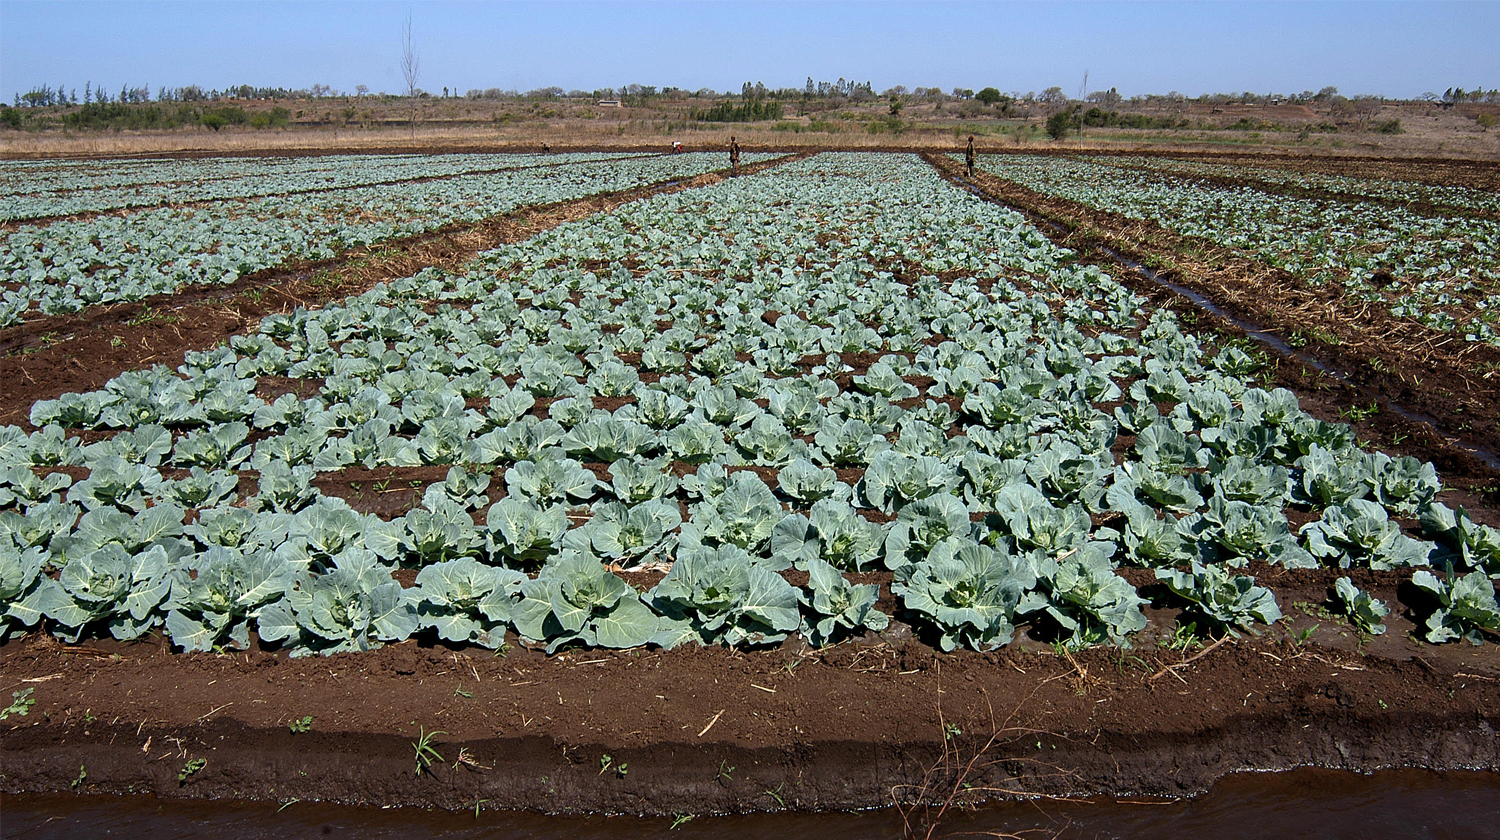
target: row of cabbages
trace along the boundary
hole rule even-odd
[[[1242,251],[1250,257],[1311,282],[1340,282],[1353,300],[1383,305],[1396,317],[1411,318],[1438,330],[1500,346],[1500,295],[1493,292],[1500,275],[1500,222],[1490,219],[1437,215],[1362,201],[1315,200],[1266,192],[1249,186],[1225,187],[1183,177],[1124,169],[1101,162],[1016,155],[982,156],[981,168],[1029,188],[1123,216],[1148,219],[1174,231]],[[1377,279],[1377,273],[1400,279],[1394,284]]]
[[[1204,161],[1150,156],[1092,157],[1096,162],[1127,167],[1139,167],[1188,175],[1205,175],[1257,181],[1280,187],[1291,187],[1341,193],[1356,199],[1367,197],[1411,203],[1432,204],[1464,210],[1500,213],[1500,193],[1482,188],[1435,184],[1370,177],[1356,177],[1309,171],[1297,171],[1257,166],[1211,163]]]
[[[944,648],[1003,645],[1021,620],[1070,645],[1124,640],[1146,625],[1139,596],[1114,568],[1151,566],[1205,627],[1243,627],[1280,616],[1270,593],[1234,570],[1255,559],[1283,565],[1394,568],[1431,564],[1467,575],[1418,573],[1433,642],[1496,628],[1490,574],[1500,573],[1500,534],[1430,501],[1438,486],[1430,465],[1358,450],[1347,427],[1305,416],[1290,393],[1252,387],[1255,360],[1234,347],[1212,353],[1093,267],[1080,267],[1009,213],[953,190],[911,157],[824,155],[730,183],[637,203],[490,253],[459,276],[428,271],[327,309],[265,319],[259,334],[189,358],[182,370],[127,373],[99,392],[36,404],[37,433],[0,432],[11,496],[0,526],[14,544],[0,590],[14,624],[48,623],[67,638],[102,625],[129,636],[160,620],[183,648],[242,643],[249,627],[300,652],[364,646],[430,625],[444,638],[496,644],[504,627],[549,644],[762,643],[799,630],[818,642],[881,623],[872,589],[855,587],[839,573],[887,570],[904,615]],[[408,515],[386,522],[316,492],[314,475],[351,465],[457,464]],[[624,585],[604,566],[672,565],[667,578],[644,595]],[[1343,581],[1338,596],[1353,620],[1374,632],[1385,607]],[[255,397],[264,376],[310,379],[315,397]],[[1281,509],[1293,503],[1322,515],[1294,536]],[[110,439],[79,446],[63,426],[118,429]],[[86,466],[84,479],[36,477],[30,465]],[[1407,538],[1390,516],[1422,516],[1430,543]],[[394,565],[421,567],[417,588],[403,591],[389,579]],[[776,572],[795,567],[812,575],[801,593]],[[241,497],[236,471],[257,470],[257,492]],[[605,482],[584,464],[609,464]]]
[[[489,218],[523,206],[545,204],[702,174],[722,165],[721,155],[699,153],[586,162],[560,167],[530,167],[404,183],[226,201],[200,207],[159,207],[122,215],[105,215],[82,220],[60,220],[42,226],[26,225],[6,234],[0,254],[0,281],[8,286],[0,296],[0,326],[12,325],[32,316],[76,312],[95,304],[136,300],[194,284],[228,284],[246,275],[296,259],[328,259],[345,250],[458,223]],[[772,155],[748,155],[750,163]]]
[[[516,168],[560,165],[638,156],[640,153],[347,155],[292,158],[151,159],[131,161],[0,161],[0,220],[21,220],[158,205],[239,199],[343,188]]]

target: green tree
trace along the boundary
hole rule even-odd
[[[1060,111],[1053,114],[1048,118],[1045,129],[1047,134],[1055,141],[1060,141],[1065,138],[1072,124],[1072,115],[1065,111]]]
[[[988,106],[1001,101],[1004,97],[998,89],[993,87],[986,87],[974,94],[974,98]]]

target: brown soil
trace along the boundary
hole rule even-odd
[[[1412,321],[1393,319],[1380,308],[1346,304],[1340,290],[1327,286],[1311,286],[1262,264],[1175,233],[1149,221],[1128,219],[1039,193],[992,175],[978,172],[972,182],[988,196],[1042,222],[1041,229],[1058,243],[1079,251],[1089,262],[1118,266],[1115,277],[1154,303],[1176,309],[1187,324],[1244,337],[1242,327],[1203,311],[1187,299],[1141,276],[1108,251],[1157,268],[1158,275],[1203,295],[1236,318],[1282,336],[1324,334],[1334,342],[1312,340],[1298,351],[1344,374],[1349,382],[1308,371],[1295,359],[1277,357],[1277,382],[1297,390],[1306,410],[1327,420],[1343,420],[1350,406],[1377,402],[1381,409],[1373,420],[1354,423],[1360,432],[1385,448],[1418,455],[1434,462],[1447,480],[1469,488],[1484,488],[1492,503],[1500,502],[1495,471],[1453,440],[1492,453],[1500,453],[1499,350],[1476,342],[1461,342]],[[925,156],[947,177],[955,177],[962,168],[944,156]],[[1406,420],[1390,408],[1392,404],[1431,417],[1431,425]]]
[[[98,640],[70,647],[35,633],[0,646],[0,692],[34,688],[31,713],[0,723],[0,787],[9,792],[69,791],[85,766],[87,791],[179,797],[322,801],[462,809],[473,807],[660,814],[853,808],[937,798],[963,776],[973,798],[1012,794],[1143,794],[1175,796],[1201,791],[1230,770],[1318,765],[1362,771],[1405,765],[1442,769],[1500,767],[1500,657],[1495,646],[1424,646],[1405,639],[1411,622],[1393,615],[1387,635],[1365,638],[1319,611],[1334,573],[1273,572],[1251,568],[1273,587],[1292,621],[1260,638],[1243,638],[1184,653],[1158,646],[1148,630],[1135,650],[1098,649],[1061,656],[1029,638],[994,653],[939,653],[898,622],[882,635],[815,651],[796,641],[763,652],[704,649],[563,652],[552,656],[514,645],[500,652],[451,648],[420,638],[374,652],[297,659],[262,649],[218,655],[170,653],[156,637],[134,645]],[[1401,575],[1355,572],[1356,583],[1395,603]],[[419,769],[414,746],[426,733],[441,759]],[[1168,626],[1177,610],[1153,606],[1153,628]],[[311,714],[311,731],[294,733],[289,725]],[[207,762],[180,782],[178,775],[195,758]]]
[[[712,184],[727,176],[720,170],[669,186],[659,184],[571,201],[518,209],[474,224],[452,225],[427,233],[352,251],[336,259],[287,265],[249,275],[225,286],[196,286],[135,302],[90,308],[78,314],[45,317],[0,330],[0,423],[27,425],[29,407],[35,400],[55,398],[63,393],[96,390],[121,372],[157,364],[180,366],[185,351],[206,348],[254,329],[261,318],[273,313],[314,307],[361,293],[384,281],[405,277],[431,265],[453,271],[484,250],[519,241],[563,223],[610,210],[636,199]],[[749,174],[785,162],[784,158],[741,167]]]
[[[1350,572],[1354,582],[1393,607],[1385,636],[1365,637],[1323,609],[1336,572],[1289,572],[1257,564],[1246,570],[1274,591],[1289,620],[1260,636],[1182,651],[1165,645],[1181,609],[1145,569],[1122,572],[1151,599],[1151,624],[1126,651],[1103,648],[1059,656],[1032,631],[999,652],[941,654],[900,620],[882,634],[817,651],[796,640],[770,650],[566,651],[551,657],[515,642],[500,652],[446,646],[429,635],[369,653],[294,659],[273,648],[218,654],[173,654],[157,634],[133,645],[98,639],[68,647],[35,632],[0,645],[0,695],[32,689],[35,706],[0,723],[0,791],[145,792],[167,797],[324,801],[464,809],[477,807],[663,814],[870,807],[902,801],[984,798],[1012,794],[1183,794],[1200,791],[1230,771],[1316,765],[1366,771],[1385,767],[1500,768],[1500,648],[1413,642],[1413,593],[1401,573]],[[329,290],[286,273],[253,287],[197,290],[153,306],[180,319],[129,325],[139,306],[102,326],[80,319],[52,331],[64,339],[45,347],[39,331],[14,338],[31,351],[0,359],[0,419],[17,423],[33,400],[97,386],[119,371],[158,361],[176,365],[185,350],[210,346],[270,311],[340,298],[377,281],[340,262]],[[430,264],[456,265],[479,248],[629,199],[619,196],[531,211],[531,225],[510,218],[431,238],[428,255],[402,250],[369,275],[384,280]],[[343,470],[318,477],[319,488],[385,517],[405,511],[447,468]],[[1449,486],[1493,477],[1424,427],[1385,411],[1354,426],[1385,449],[1434,460]],[[1295,387],[1306,410],[1328,419],[1360,400],[1352,389],[1278,359],[1271,383]],[[1495,500],[1458,488],[1443,497],[1494,523]],[[299,381],[266,379],[262,396],[300,391]],[[881,608],[895,609],[887,574],[855,576],[882,586]],[[621,573],[633,587],[653,586],[660,573]],[[1142,285],[1157,303],[1188,310],[1168,292]],[[428,735],[439,759],[423,764],[415,747]],[[290,724],[311,715],[310,730],[293,733]],[[260,288],[270,303],[249,299]]]

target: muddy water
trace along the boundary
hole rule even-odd
[[[1010,835],[1091,839],[1256,838],[1336,840],[1342,838],[1493,840],[1500,837],[1500,773],[1391,771],[1364,776],[1342,772],[1306,769],[1276,774],[1245,774],[1226,778],[1207,795],[1182,801],[1106,799],[1012,803],[947,814],[932,836],[985,836]],[[557,817],[512,813],[456,813],[373,809],[298,802],[285,805],[79,795],[7,795],[0,806],[0,836],[10,840],[53,838],[104,838],[252,840],[291,838],[358,838],[362,840],[442,840],[548,838],[559,840],[629,840],[652,837],[715,839],[772,837],[781,840],[864,840],[902,837],[903,817],[891,809],[849,814],[772,814],[678,820],[627,817]],[[925,836],[919,815],[913,815],[914,836]]]

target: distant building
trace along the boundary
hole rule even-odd
[[[623,107],[620,100],[599,100],[597,104],[601,107]]]

